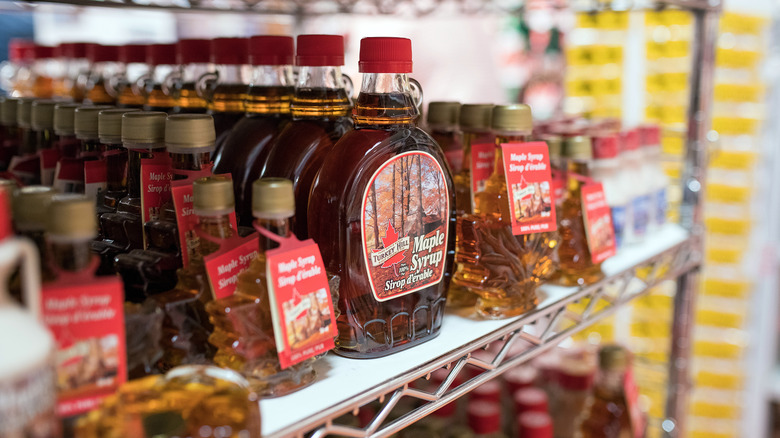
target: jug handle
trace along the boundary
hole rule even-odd
[[[423,108],[423,90],[419,82],[415,79],[410,77],[409,79],[410,87],[412,91],[412,97],[416,106],[418,110],[419,114],[422,114]]]
[[[11,237],[2,243],[6,250],[13,253],[13,258],[6,266],[9,270],[16,266],[20,266],[21,283],[24,302],[29,311],[36,319],[40,320],[41,312],[41,283],[39,267],[40,263],[37,248],[27,239],[15,237]],[[12,301],[6,285],[10,272],[5,272],[2,279],[5,283],[0,289],[0,306],[4,305]]]

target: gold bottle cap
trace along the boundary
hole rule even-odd
[[[460,109],[459,126],[465,130],[490,130],[492,126],[492,114],[494,105],[490,104],[463,104]]]
[[[165,139],[165,125],[167,114],[163,112],[154,112],[140,111],[125,113],[122,117],[122,142],[126,144],[151,143],[162,143]]]
[[[457,126],[460,116],[461,104],[458,102],[453,102],[439,101],[429,103],[427,118],[427,124],[432,125]]]
[[[546,135],[541,140],[546,142],[548,146],[550,158],[560,158],[562,155],[563,144],[563,140],[560,136],[554,135]]]
[[[140,111],[137,109],[128,109],[113,108],[100,111],[98,115],[98,134],[101,142],[108,143],[121,143],[122,125],[122,118],[125,113]]]
[[[31,117],[31,125],[34,130],[54,129],[54,110],[57,102],[52,100],[37,100],[32,104]]]
[[[619,345],[605,345],[599,351],[599,366],[602,370],[611,371],[619,371],[628,369],[630,359],[628,351],[623,347]]]
[[[165,141],[168,152],[177,153],[191,153],[213,151],[216,139],[214,121],[211,115],[203,114],[178,114],[168,116],[165,126]]]
[[[522,104],[515,104],[511,105],[506,105],[494,106],[492,114],[492,127],[495,131],[514,132],[526,132],[530,133],[533,129],[533,125],[531,109],[528,105]]]
[[[19,98],[17,108],[17,123],[20,127],[27,128],[31,128],[32,105],[35,100],[34,98]]]
[[[94,239],[97,235],[97,218],[95,205],[94,201],[83,195],[56,195],[52,199],[48,209],[48,217],[46,229],[48,236],[57,238],[78,239]]]
[[[233,183],[231,179],[223,176],[212,176],[208,177],[200,178],[193,183],[193,204],[195,214],[210,216],[227,214],[235,210],[234,194]]]
[[[566,139],[564,145],[564,156],[570,159],[579,160],[588,160],[592,159],[592,146],[590,137],[584,136],[574,136]]]
[[[82,139],[98,139],[98,115],[100,111],[114,107],[106,105],[99,105],[97,106],[80,106],[75,110],[74,123],[74,128],[77,138]]]
[[[42,186],[28,186],[20,189],[14,198],[13,203],[13,212],[14,222],[17,230],[34,231],[40,231],[45,230],[49,216],[48,211],[49,204],[55,192],[50,187]]]
[[[0,124],[8,126],[16,126],[18,122],[17,121],[17,114],[19,102],[18,98],[9,97],[5,97],[0,105]]]
[[[73,135],[75,132],[75,110],[81,105],[70,103],[60,103],[55,106],[53,118],[55,134],[60,135]]]
[[[292,181],[282,178],[263,178],[254,182],[252,190],[253,195],[252,200],[253,213],[255,217],[277,219],[289,218],[295,214],[295,204],[293,186]]]

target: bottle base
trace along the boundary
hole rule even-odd
[[[384,357],[413,347],[422,344],[435,338],[439,335],[440,330],[438,330],[424,337],[412,340],[406,341],[388,348],[380,349],[375,349],[371,351],[363,352],[352,349],[341,348],[337,345],[333,352],[340,356],[341,356],[353,359],[372,359]]]

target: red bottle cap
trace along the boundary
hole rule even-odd
[[[536,388],[524,388],[514,394],[514,399],[517,413],[520,414],[526,412],[541,412],[548,413],[548,399],[547,395],[543,390]]]
[[[359,71],[362,73],[411,73],[413,65],[412,58],[412,47],[411,40],[406,38],[384,37],[369,37],[361,39],[359,61]]]
[[[592,145],[593,157],[596,159],[609,159],[618,157],[619,148],[617,135],[607,134],[594,136],[592,139]]]
[[[499,432],[501,428],[501,409],[499,404],[495,403],[490,403],[482,401],[470,401],[468,407],[467,412],[468,424],[472,431],[478,434],[489,434]]]
[[[573,391],[585,391],[592,387],[594,381],[595,369],[588,365],[583,363],[578,366],[567,366],[560,370],[559,375],[559,384],[562,389]]]
[[[78,42],[68,43],[68,48],[67,57],[74,59],[85,59],[87,56],[87,49],[88,43]]]
[[[549,383],[553,383],[557,381],[558,375],[558,368],[560,367],[561,359],[560,351],[557,349],[553,349],[538,357],[534,362],[534,364],[540,372],[540,380]]]
[[[532,387],[538,376],[537,370],[529,366],[520,366],[510,370],[504,375],[504,379],[507,385],[510,394],[513,394],[522,389]]]
[[[210,62],[210,51],[211,41],[207,39],[182,39],[176,45],[176,63],[180,65],[199,63],[206,63]]]
[[[628,150],[630,151],[638,149],[640,145],[639,134],[636,129],[631,129],[620,133],[621,142],[622,150]]]
[[[9,59],[14,62],[33,60],[34,56],[35,45],[32,41],[20,39],[12,39],[8,44]]]
[[[541,412],[527,412],[522,414],[518,418],[518,436],[525,438],[552,438],[553,436],[552,420],[549,414]]]
[[[113,46],[94,44],[88,44],[87,49],[87,58],[91,63],[102,62],[116,62],[118,59],[118,46]]]
[[[295,61],[298,66],[344,66],[344,38],[340,35],[299,35],[297,38],[297,52]]]
[[[160,65],[171,65],[176,63],[176,44],[153,44],[146,46],[146,63],[153,66]]]
[[[55,54],[55,48],[51,46],[35,45],[34,48],[34,55],[35,59],[47,59],[54,58]]]
[[[642,146],[660,146],[661,140],[661,131],[659,125],[644,125],[639,127],[639,133],[641,140]]]
[[[470,394],[470,400],[475,401],[501,403],[501,386],[497,381],[491,380],[475,388]]]
[[[147,45],[143,44],[126,44],[128,45],[119,46],[118,51],[118,58],[119,62],[126,63],[146,63],[146,57]]]
[[[0,188],[0,240],[4,240],[13,235],[13,231],[11,223],[11,197],[9,191],[6,189]]]
[[[249,53],[248,49],[249,43],[249,39],[245,38],[216,38],[211,41],[210,52],[210,62],[215,64],[230,65],[242,65],[249,64]]]
[[[292,65],[294,61],[294,41],[292,37],[286,36],[260,35],[249,38],[249,62],[253,65]]]

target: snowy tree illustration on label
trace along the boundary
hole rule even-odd
[[[361,227],[365,265],[374,297],[381,302],[412,293],[440,282],[444,274],[448,227],[449,199],[444,172],[434,157],[424,152],[408,152],[397,156],[387,161],[374,173],[363,195]]]

